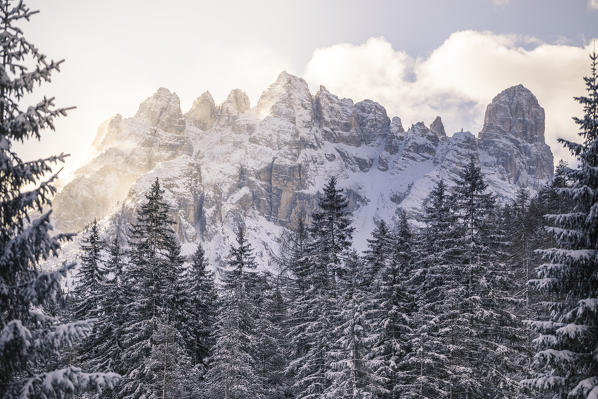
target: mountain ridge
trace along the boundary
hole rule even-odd
[[[202,93],[184,115],[177,95],[163,88],[141,103],[135,117],[125,118],[118,114],[101,125],[93,143],[98,155],[75,173],[75,177],[55,198],[56,225],[62,230],[79,230],[94,217],[104,218],[107,226],[114,224],[117,213],[130,217],[153,179],[160,177],[173,213],[179,237],[184,244],[200,241],[217,252],[227,249],[236,224],[245,223],[250,239],[264,258],[271,258],[276,251],[279,233],[301,214],[309,215],[316,205],[316,194],[329,176],[335,175],[346,190],[355,217],[356,247],[370,234],[374,218],[392,218],[400,206],[412,216],[418,213],[432,186],[441,178],[451,184],[464,164],[472,157],[481,166],[490,188],[502,202],[511,199],[520,186],[535,191],[552,177],[553,157],[544,140],[544,111],[533,94],[521,85],[511,87],[498,94],[488,106],[483,129],[477,138],[467,131],[447,136],[440,116],[427,126],[421,121],[404,130],[400,117],[389,117],[382,105],[370,100],[356,101],[337,97],[323,86],[313,95],[302,78],[283,72],[262,94],[253,109],[246,94],[238,89],[233,90],[222,104],[216,105],[209,92]]]

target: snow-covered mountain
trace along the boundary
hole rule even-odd
[[[502,201],[511,198],[520,186],[535,190],[552,177],[554,157],[544,140],[544,111],[533,94],[521,85],[508,88],[496,96],[487,109],[483,128],[477,138],[469,132],[459,132],[447,137],[440,116],[428,126],[421,121],[405,130],[399,117],[389,118],[384,107],[370,100],[356,102],[339,98],[321,86],[314,96],[303,79],[283,72],[261,96],[256,106],[252,108],[246,93],[234,89],[223,104],[216,105],[208,91],[197,98],[188,112],[182,113],[178,96],[163,87],[142,103],[134,117],[114,116],[100,126],[93,144],[98,155],[76,172],[75,177],[54,199],[57,228],[76,232],[96,216],[107,226],[122,218],[132,218],[136,207],[155,178],[159,177],[173,212],[177,231],[187,251],[201,239],[214,262],[226,254],[235,225],[244,223],[263,266],[275,249],[281,230],[303,212],[309,215],[315,206],[317,192],[331,175],[337,176],[340,186],[345,188],[353,210],[356,230],[355,246],[362,249],[376,218],[392,218],[400,207],[415,216],[436,181],[443,178],[451,184],[462,166],[472,157],[481,164],[491,189]]]

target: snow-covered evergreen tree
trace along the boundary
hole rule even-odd
[[[454,209],[454,203],[443,180],[440,180],[424,203],[423,228],[418,234],[417,239],[418,244],[414,246],[412,260],[412,275],[408,282],[415,301],[417,310],[413,313],[412,332],[409,338],[409,350],[400,364],[407,380],[404,386],[404,398],[439,398],[462,397],[452,391],[457,376],[464,376],[472,372],[470,368],[462,367],[458,369],[454,367],[461,345],[459,319],[462,291],[462,287],[456,283],[461,270],[456,268],[462,252],[459,241],[462,234]]]
[[[370,328],[375,335],[374,345],[370,354],[376,373],[381,379],[385,391],[378,397],[394,399],[402,396],[403,392],[407,390],[409,368],[403,362],[406,355],[410,350],[409,340],[412,335],[412,319],[415,305],[409,282],[411,275],[411,264],[413,260],[413,246],[411,230],[407,221],[406,213],[402,212],[398,224],[396,234],[389,231],[383,223],[379,223],[378,227],[372,234],[368,256],[378,253],[377,259],[383,259],[382,267],[378,273],[378,283],[370,284],[368,298],[372,305],[369,310]],[[374,265],[376,260],[372,259],[367,262]]]
[[[80,244],[81,252],[81,263],[77,271],[75,285],[71,294],[73,299],[72,314],[76,320],[97,318],[101,311],[100,306],[102,302],[102,296],[104,293],[104,284],[106,280],[106,273],[103,266],[103,262],[104,242],[100,239],[96,219],[84,234]]]
[[[96,345],[94,349],[91,364],[94,369],[110,370],[120,374],[126,373],[121,360],[123,326],[127,317],[127,305],[131,300],[123,280],[123,270],[126,265],[125,253],[121,247],[121,239],[118,232],[108,247],[108,255],[105,265],[105,271],[110,277],[104,284],[104,294],[101,299],[101,305],[102,313],[96,321],[96,333],[95,337]],[[102,398],[118,398],[113,390],[102,393]]]
[[[353,252],[344,261],[338,277],[339,294],[334,309],[334,330],[329,333],[336,339],[331,343],[330,357],[331,361],[328,373],[330,384],[324,393],[324,397],[360,399],[375,398],[386,392],[383,386],[383,379],[376,373],[374,360],[368,355],[376,338],[369,326],[367,297],[369,293],[366,276],[367,270],[364,266],[362,260]]]
[[[368,269],[367,278],[368,278],[367,285],[373,285],[372,290],[373,291],[380,286],[381,279],[381,275],[390,264],[394,250],[392,239],[392,235],[385,221],[383,220],[376,221],[376,226],[372,233],[372,237],[367,239],[368,247],[364,254],[365,265]]]
[[[303,215],[300,215],[295,226],[289,230],[285,230],[281,238],[280,253],[276,260],[279,267],[279,272],[280,278],[284,280],[287,292],[286,293],[291,300],[303,294],[307,288],[309,279],[309,260],[307,256],[307,249],[309,240],[307,227]]]
[[[287,362],[285,350],[285,333],[286,311],[279,281],[269,272],[260,273],[255,292],[256,307],[258,311],[255,321],[255,328],[253,354],[256,364],[256,372],[262,384],[262,390],[265,399],[280,399],[285,398],[289,390],[285,373]]]
[[[250,243],[246,240],[244,227],[239,226],[237,232],[236,245],[231,247],[225,268],[222,272],[222,280],[224,284],[220,307],[216,326],[215,341],[209,361],[210,367],[203,382],[204,390],[204,397],[212,399],[258,399],[263,398],[263,385],[258,373],[255,356],[256,328],[257,309],[254,302],[255,294],[252,290],[256,285],[257,280],[255,270],[257,266]]]
[[[309,228],[309,240],[306,246],[303,266],[306,271],[305,291],[298,296],[290,305],[292,310],[290,331],[291,349],[293,357],[286,372],[294,378],[292,390],[298,398],[312,398],[321,397],[331,386],[330,372],[332,359],[330,355],[332,344],[336,339],[333,334],[334,328],[334,312],[337,295],[336,285],[339,272],[352,244],[352,231],[350,214],[347,209],[348,202],[341,190],[336,187],[336,178],[331,178],[326,185],[318,203],[318,208],[312,216],[312,224]]]
[[[312,215],[312,222],[309,228],[311,239],[309,250],[317,269],[322,269],[316,275],[323,279],[322,285],[334,293],[338,271],[352,244],[353,227],[351,227],[351,217],[347,209],[348,201],[344,195],[342,189],[337,188],[337,182],[335,177],[331,177],[325,186],[318,202],[318,208]]]
[[[100,238],[96,219],[83,234],[80,245],[81,253],[80,257],[81,262],[76,274],[74,287],[69,299],[70,305],[70,318],[74,320],[93,320],[92,332],[77,348],[77,357],[80,364],[92,370],[114,370],[99,360],[104,357],[105,353],[99,351],[101,345],[106,338],[104,334],[106,317],[110,317],[104,308],[106,304],[107,284],[107,273],[103,264],[105,242]]]
[[[546,302],[550,318],[536,321],[531,324],[540,332],[535,341],[539,348],[534,358],[537,375],[523,382],[528,386],[553,393],[554,397],[583,398],[598,398],[598,359],[596,355],[598,346],[598,281],[597,267],[598,261],[598,77],[598,54],[591,53],[591,74],[585,78],[587,95],[574,98],[583,106],[584,114],[582,118],[573,118],[579,127],[580,143],[562,139],[558,140],[577,157],[578,168],[563,168],[564,176],[571,186],[559,189],[562,198],[573,200],[573,208],[556,214],[546,215],[550,226],[546,228],[554,236],[556,246],[541,251],[546,262],[537,268],[538,278],[531,280],[531,284],[551,295]]]
[[[204,369],[207,365],[207,361],[213,342],[216,319],[217,303],[217,294],[215,286],[213,273],[209,269],[209,265],[201,244],[199,244],[191,258],[191,266],[185,277],[186,281],[185,287],[188,291],[188,295],[186,303],[187,308],[187,312],[191,317],[186,326],[187,332],[183,334],[190,339],[188,347],[190,352],[193,364],[195,365],[199,364]]]
[[[456,358],[456,365],[468,368],[471,372],[457,376],[456,389],[467,397],[480,395],[498,398],[510,398],[519,388],[518,381],[513,378],[513,374],[517,369],[521,347],[526,338],[521,321],[512,311],[514,306],[521,306],[523,301],[515,296],[513,271],[507,265],[505,248],[506,242],[504,231],[500,225],[493,197],[488,191],[480,169],[472,158],[461,173],[456,185],[455,199],[459,222],[464,234],[460,241],[464,251],[460,264],[460,275],[455,282],[463,291],[458,319],[461,331],[460,336],[461,349]]]
[[[122,359],[124,380],[118,388],[118,396],[122,398],[156,398],[161,397],[164,386],[173,382],[164,380],[171,374],[174,367],[170,357],[161,356],[162,353],[178,353],[179,347],[183,345],[181,335],[176,328],[176,294],[175,284],[178,270],[183,261],[180,255],[180,248],[171,226],[173,222],[168,215],[168,206],[163,199],[163,192],[157,178],[146,196],[146,201],[138,209],[136,222],[130,227],[131,237],[128,266],[125,270],[123,282],[129,293],[131,301],[126,306],[127,315],[122,332]]]
[[[22,161],[13,148],[13,143],[39,138],[44,130],[53,129],[55,118],[66,115],[67,109],[55,107],[53,98],[45,98],[29,107],[21,103],[22,98],[33,93],[35,87],[50,81],[53,73],[58,71],[62,62],[51,61],[23,36],[22,25],[37,12],[31,10],[21,1],[2,0],[0,4],[0,21],[2,28],[0,43],[1,72],[0,77],[0,226],[0,269],[0,398],[70,397],[85,390],[108,387],[116,380],[117,375],[97,373],[88,374],[73,366],[55,369],[51,359],[56,358],[60,350],[78,342],[90,333],[92,324],[87,321],[76,321],[64,324],[48,310],[58,305],[62,295],[60,281],[75,264],[67,264],[54,271],[40,271],[40,263],[59,252],[62,242],[71,238],[69,234],[51,235],[50,200],[56,191],[54,184],[58,175],[52,172],[53,165],[64,162],[66,154],[30,161]]]

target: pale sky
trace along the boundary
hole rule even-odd
[[[588,54],[593,47],[592,39],[598,37],[598,0],[426,0],[412,1],[286,0],[219,1],[83,0],[29,0],[28,5],[42,11],[23,27],[27,37],[52,59],[66,59],[62,72],[56,75],[52,83],[36,91],[37,96],[55,96],[59,105],[78,107],[70,115],[57,121],[55,133],[44,134],[41,142],[29,142],[19,149],[24,159],[64,152],[73,154],[64,171],[66,178],[87,159],[89,148],[99,124],[116,113],[132,117],[140,103],[161,87],[166,87],[180,95],[183,113],[189,108],[193,100],[208,89],[219,103],[234,88],[245,89],[254,106],[260,94],[283,69],[305,78],[314,94],[322,83],[332,92],[358,101],[367,98],[380,102],[391,116],[400,116],[406,128],[420,119],[429,124],[437,114],[441,116],[449,134],[462,128],[477,133],[481,128],[485,107],[498,92],[512,85],[522,83],[534,92],[546,110],[548,139],[557,160],[567,156],[556,143],[557,136],[575,137],[575,128],[570,119],[580,111],[570,97],[584,94],[582,78],[589,70]]]

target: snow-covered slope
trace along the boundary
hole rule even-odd
[[[78,230],[95,217],[103,220],[106,226],[121,218],[131,218],[144,193],[156,177],[160,178],[175,219],[177,231],[188,252],[196,241],[202,241],[215,263],[226,253],[236,225],[244,222],[262,265],[267,265],[282,229],[303,213],[309,215],[315,206],[317,192],[331,175],[337,176],[340,186],[346,188],[355,219],[355,246],[362,249],[376,218],[392,218],[400,207],[415,216],[435,183],[442,178],[451,183],[462,166],[472,157],[480,163],[493,191],[503,200],[512,198],[519,186],[535,189],[552,177],[553,161],[549,147],[544,143],[544,112],[531,92],[522,86],[511,87],[498,95],[488,107],[484,126],[478,138],[468,132],[459,132],[447,138],[440,117],[428,127],[421,121],[405,131],[398,116],[390,119],[381,105],[369,100],[356,103],[349,99],[340,99],[322,86],[314,96],[303,79],[283,72],[262,95],[255,107],[251,108],[247,94],[234,89],[223,104],[217,106],[209,93],[203,93],[183,115],[177,95],[163,88],[142,103],[133,118],[116,115],[101,125],[94,143],[97,154],[55,198],[56,225],[62,230]]]

